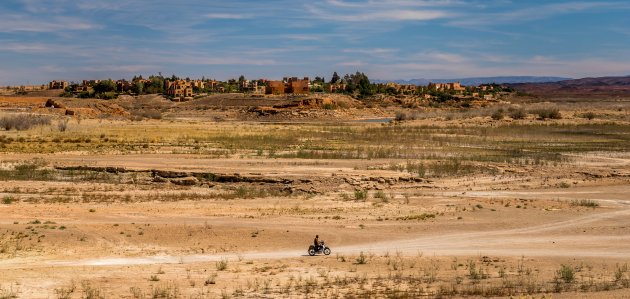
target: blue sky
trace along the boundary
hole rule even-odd
[[[323,76],[329,79],[333,71],[344,73],[361,71],[374,79],[447,78],[482,76],[523,75],[580,77],[612,75],[630,75],[630,1],[454,0],[435,1],[375,0],[266,1],[138,0],[112,1],[98,0],[1,0],[0,5],[0,86],[10,84],[36,84],[55,79],[70,80],[131,77],[136,74],[156,74],[227,79],[243,74],[248,78],[280,78],[284,76]]]

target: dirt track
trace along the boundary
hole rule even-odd
[[[624,185],[599,188],[585,187],[559,193],[545,190],[482,192],[469,192],[468,197],[490,197],[559,198],[594,198],[602,204],[604,210],[566,220],[557,221],[512,229],[501,229],[486,231],[474,231],[442,234],[401,240],[369,243],[337,247],[331,244],[335,253],[346,254],[357,254],[361,252],[368,252],[376,254],[383,254],[387,252],[401,252],[407,255],[422,253],[431,256],[465,256],[484,255],[517,257],[522,256],[590,257],[611,258],[630,258],[630,236],[624,234],[623,230],[615,234],[607,235],[598,235],[562,234],[568,230],[574,232],[599,226],[612,225],[624,228],[630,227],[630,186]],[[42,267],[147,265],[208,262],[228,258],[234,260],[238,258],[253,259],[277,259],[292,258],[305,255],[305,250],[283,250],[248,252],[233,254],[179,255],[175,256],[163,255],[125,258],[121,257],[108,257],[71,260],[49,260],[45,259],[7,260],[0,262],[3,267],[15,269],[23,267],[32,268],[35,261]],[[195,219],[187,219],[188,224],[195,224]]]

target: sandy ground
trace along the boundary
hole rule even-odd
[[[502,171],[494,175],[479,175],[410,180],[410,175],[381,167],[392,162],[387,159],[306,159],[257,157],[238,153],[223,158],[187,153],[66,151],[52,154],[7,152],[0,154],[1,167],[36,158],[44,160],[49,167],[119,167],[136,172],[111,174],[108,181],[1,180],[0,190],[0,298],[214,298],[249,297],[259,298],[348,297],[495,297],[526,296],[562,298],[630,298],[630,249],[630,156],[627,151],[575,153],[570,163],[537,167],[497,164]],[[155,170],[192,173],[235,174],[251,179],[273,179],[269,181],[199,183],[189,186],[156,180],[148,174]],[[309,257],[305,251],[317,233],[332,249],[332,255]],[[251,196],[223,197],[241,188],[272,191]],[[366,200],[354,200],[355,190],[369,190]],[[567,266],[575,277],[568,278],[560,270]],[[30,134],[49,134],[41,130]]]
[[[378,256],[393,254],[424,259],[464,259],[486,256],[512,260],[525,257],[541,264],[541,269],[556,267],[559,262],[606,264],[610,266],[630,260],[628,229],[630,225],[630,183],[579,187],[567,189],[464,191],[450,190],[412,196],[408,203],[396,198],[380,207],[367,203],[338,202],[326,196],[307,198],[273,198],[226,201],[184,201],[172,203],[156,202],[121,204],[82,203],[74,204],[38,204],[22,203],[0,206],[2,217],[0,224],[4,232],[25,230],[26,224],[36,219],[66,226],[65,230],[42,230],[45,236],[23,250],[0,260],[3,286],[16,289],[20,298],[48,298],[58,296],[58,290],[75,283],[79,295],[79,282],[91,281],[106,296],[129,296],[129,287],[146,284],[149,273],[162,266],[170,271],[213,271],[216,263],[223,260],[240,265],[219,283],[222,287],[211,285],[208,296],[219,296],[223,290],[237,288],[232,282],[248,276],[252,265],[272,265],[299,269],[304,260],[321,264],[305,254],[313,234],[320,234],[333,249],[333,255],[355,257],[362,253]],[[421,210],[444,210],[443,215],[427,221],[377,221],[375,217]],[[601,205],[597,208],[571,207],[568,202],[581,199],[594,200]],[[453,206],[470,207],[478,204],[484,207],[473,211],[447,208]],[[337,262],[333,257],[316,257],[323,265]],[[341,217],[337,220],[323,216],[338,210]],[[183,275],[172,273],[171,280],[178,281]],[[530,207],[526,209],[513,207],[520,202]],[[197,290],[198,286],[183,291],[190,294]],[[306,175],[299,166],[296,175]],[[388,190],[392,192],[408,192],[408,190]]]

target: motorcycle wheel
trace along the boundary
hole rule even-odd
[[[324,254],[326,255],[330,255],[331,253],[331,252],[330,248],[325,248],[323,251]]]
[[[314,256],[316,253],[315,249],[314,248],[310,248],[308,249],[308,253],[310,256]]]

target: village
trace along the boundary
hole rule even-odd
[[[302,96],[311,94],[330,93],[340,93],[362,97],[379,94],[398,96],[416,96],[425,100],[459,99],[464,100],[492,100],[511,91],[509,87],[495,84],[484,84],[477,86],[463,86],[460,82],[430,83],[425,86],[419,86],[412,84],[399,84],[394,82],[380,83],[370,83],[366,76],[361,73],[340,78],[335,71],[332,81],[326,82],[323,78],[317,77],[312,80],[308,77],[285,77],[281,80],[274,80],[262,79],[248,80],[243,76],[225,81],[204,78],[200,79],[180,78],[174,75],[166,78],[160,75],[147,77],[135,76],[130,80],[122,79],[114,81],[110,79],[102,80],[83,80],[79,82],[70,82],[62,80],[52,80],[48,84],[36,85],[8,86],[0,87],[0,91],[4,94],[26,94],[30,92],[59,90],[61,97],[92,98],[111,99],[123,94],[130,95],[155,94],[162,94],[173,101],[180,102],[186,101],[216,93],[239,93],[263,96],[268,95],[283,95]],[[367,85],[359,82],[364,76],[367,81]]]

